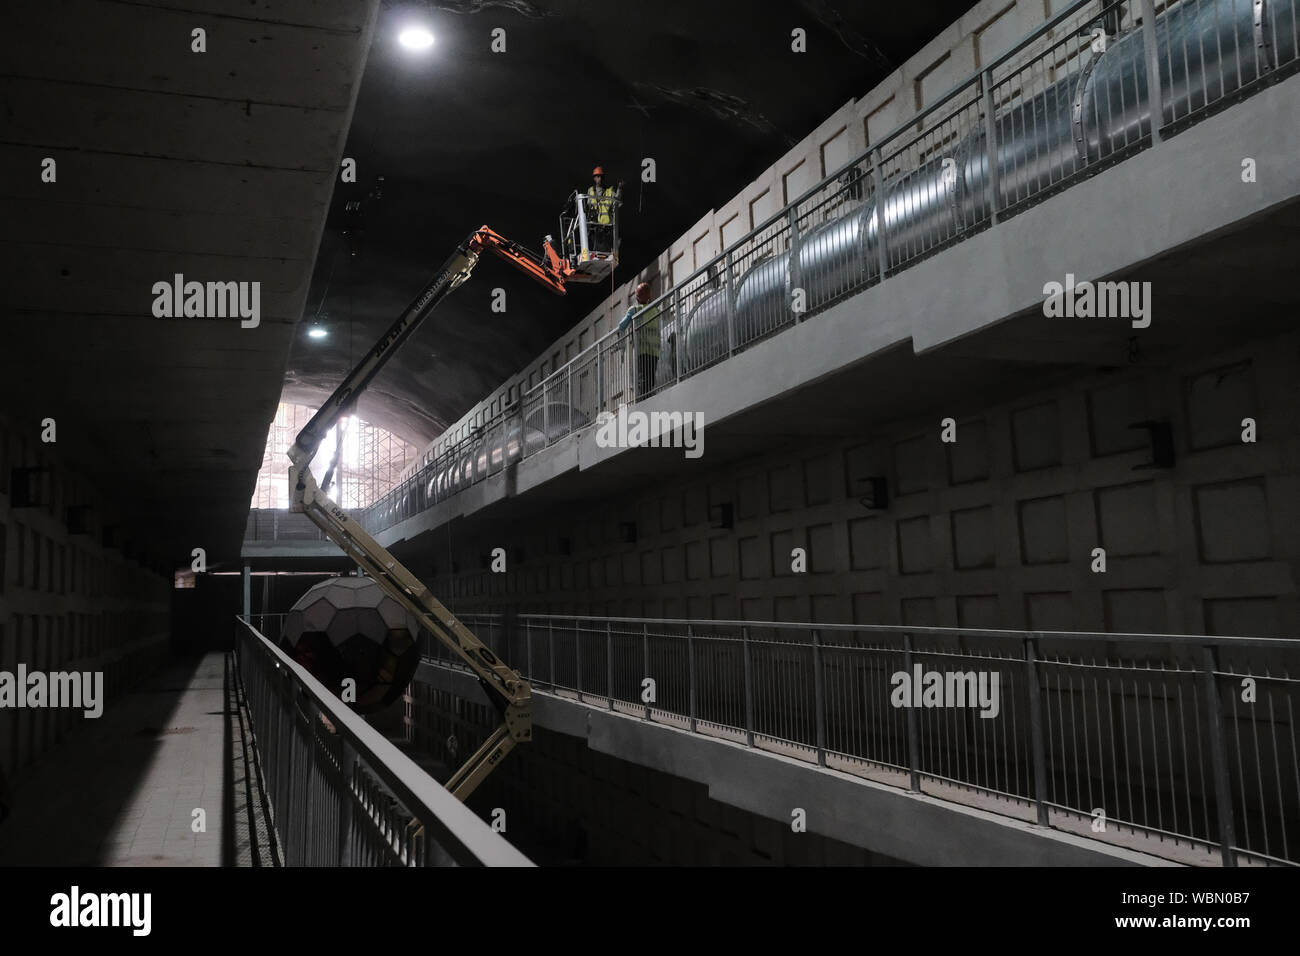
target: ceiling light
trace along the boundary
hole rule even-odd
[[[433,44],[434,38],[431,32],[422,27],[412,27],[403,30],[398,39],[401,44],[409,49],[418,50],[426,49]]]
[[[307,334],[311,339],[321,339],[327,336],[327,330],[318,326],[310,329]]]

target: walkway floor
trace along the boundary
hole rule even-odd
[[[145,683],[108,704],[101,719],[87,721],[54,750],[21,773],[15,785],[13,814],[0,828],[0,865],[111,865],[144,866],[273,864],[257,789],[251,745],[246,748],[247,718],[234,703],[233,669],[225,653],[213,652],[199,658],[173,662]]]

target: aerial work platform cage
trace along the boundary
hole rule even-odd
[[[608,279],[617,265],[620,240],[619,226],[621,199],[616,196],[595,196],[575,190],[568,198],[560,216],[561,255],[569,262],[575,273],[568,281],[597,282]]]

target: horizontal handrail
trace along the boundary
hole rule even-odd
[[[333,733],[340,737],[346,752],[350,752],[422,824],[426,837],[459,865],[530,866],[529,860],[356,713],[346,706],[308,671],[286,655],[249,622],[236,617],[242,638],[238,645],[241,667],[260,668],[263,677],[287,676],[318,715],[327,719]],[[263,764],[273,763],[261,745],[273,734],[286,732],[285,721],[276,721],[270,712],[271,699],[250,698],[250,710]],[[303,811],[305,778],[291,776],[294,789],[277,807],[272,799],[282,846],[288,818]],[[331,793],[328,798],[350,804],[364,802],[345,773],[342,783],[343,793]],[[265,694],[282,695],[285,689],[268,680]],[[318,763],[321,758],[296,752],[289,760],[302,759]],[[313,843],[333,834],[306,834]],[[375,837],[388,837],[377,819]],[[266,766],[267,777],[273,777],[281,768]],[[286,849],[289,860],[296,848],[289,844]],[[345,805],[343,813],[351,813],[354,807]]]
[[[1272,638],[1268,637],[1126,632],[1106,632],[1031,630],[872,624],[848,624],[720,619],[683,619],[528,613],[517,616],[521,620],[526,619],[539,621],[556,620],[644,625],[717,626],[798,630],[810,630],[925,635],[944,637],[1040,638],[1097,642],[1175,643],[1210,644],[1217,646],[1259,646],[1300,651],[1300,638]]]

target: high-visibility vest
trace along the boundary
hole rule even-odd
[[[600,192],[594,185],[588,189],[587,195],[592,198],[588,203],[588,220],[600,225],[611,225],[613,213],[613,198],[615,194],[613,187],[602,187]]]
[[[659,308],[656,306],[648,310],[643,308],[633,315],[631,322],[636,336],[638,354],[657,357],[661,355],[661,341],[659,319]]]

